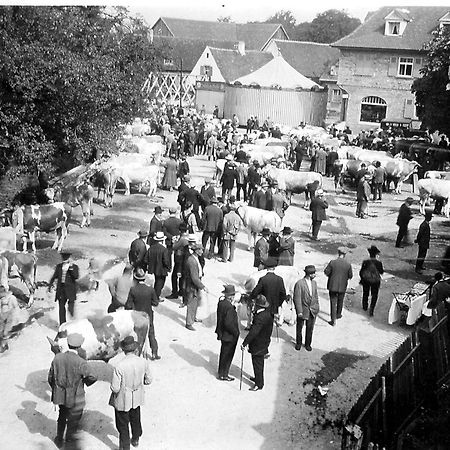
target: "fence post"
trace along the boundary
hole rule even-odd
[[[423,329],[418,329],[418,338],[420,343],[419,354],[421,362],[420,366],[423,372],[423,389],[425,389],[427,393],[425,397],[425,405],[432,406],[436,404],[436,396],[435,394],[437,378],[437,372],[434,339],[434,333]]]

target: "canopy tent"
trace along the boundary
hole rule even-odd
[[[257,70],[247,75],[240,77],[234,81],[235,84],[250,85],[257,85],[261,87],[277,87],[287,89],[310,89],[314,87],[320,88],[320,86],[294,69],[282,56],[277,56],[271,60],[266,64]]]

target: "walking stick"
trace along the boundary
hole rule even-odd
[[[242,384],[243,368],[243,364],[244,352],[244,348],[242,348],[241,359],[240,377],[240,392],[242,389]]]

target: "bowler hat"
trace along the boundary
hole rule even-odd
[[[379,249],[374,245],[373,245],[367,249],[370,255],[374,255],[379,254],[381,253]]]
[[[162,210],[161,206],[157,205],[159,206],[156,206],[154,210],[155,214],[161,214],[163,212],[163,208]]]
[[[67,260],[72,254],[71,252],[66,250],[66,251],[61,252],[61,256],[63,260]]]
[[[411,197],[407,197],[405,201],[407,203],[408,203],[412,204],[414,201],[415,200]]]
[[[307,265],[304,270],[307,275],[310,275],[315,273],[316,271],[316,269],[314,265]]]
[[[257,306],[266,308],[266,307],[270,306],[269,303],[264,295],[260,294],[256,296],[255,301],[255,305]]]
[[[264,236],[266,235],[270,235],[271,233],[270,229],[266,227],[264,228],[263,228],[260,234]]]
[[[153,238],[156,241],[163,241],[165,238],[165,234],[161,231],[157,231],[159,232],[156,232]]]
[[[292,234],[293,232],[292,228],[287,226],[283,228],[282,233],[282,234],[286,235],[287,234]]]
[[[133,336],[127,336],[121,341],[120,345],[123,351],[126,352],[131,352],[137,349],[139,344],[135,341]]]
[[[222,292],[223,294],[228,295],[235,295],[236,292],[235,287],[234,285],[224,285],[224,290]]]
[[[339,247],[337,250],[339,254],[343,254],[343,255],[347,254],[349,250],[347,249],[349,248],[343,247]]]
[[[68,346],[75,348],[81,347],[84,341],[84,338],[81,334],[77,333],[72,333],[67,336],[67,342]]]
[[[143,229],[139,231],[138,234],[139,237],[144,238],[142,237],[146,237],[148,236],[148,232],[145,230]]]
[[[134,272],[133,277],[138,281],[144,281],[145,279],[145,273],[143,269],[141,268],[137,268]]]

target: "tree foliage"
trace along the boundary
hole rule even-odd
[[[295,34],[296,26],[296,20],[293,14],[290,10],[282,10],[277,12],[272,16],[268,18],[265,22],[270,23],[281,24],[284,28],[291,40]]]
[[[232,23],[233,21],[231,16],[219,16],[217,19],[218,22],[227,23]]]
[[[45,172],[50,173],[58,167],[67,169],[74,165],[92,160],[96,154],[107,148],[116,138],[119,123],[127,123],[134,117],[143,115],[146,107],[145,100],[141,95],[141,88],[150,71],[157,67],[162,57],[160,49],[155,49],[148,41],[148,28],[141,19],[130,16],[125,8],[83,7],[27,7],[9,6],[0,8],[0,136],[4,137],[0,144],[0,167],[3,173],[8,170],[10,174]]]
[[[450,30],[446,26],[435,33],[434,37],[424,48],[427,52],[427,63],[421,71],[422,77],[415,80],[412,86],[412,91],[416,96],[417,115],[422,122],[424,127],[428,128],[433,131],[437,129],[449,136],[450,136],[450,71],[449,67],[450,61]]]

